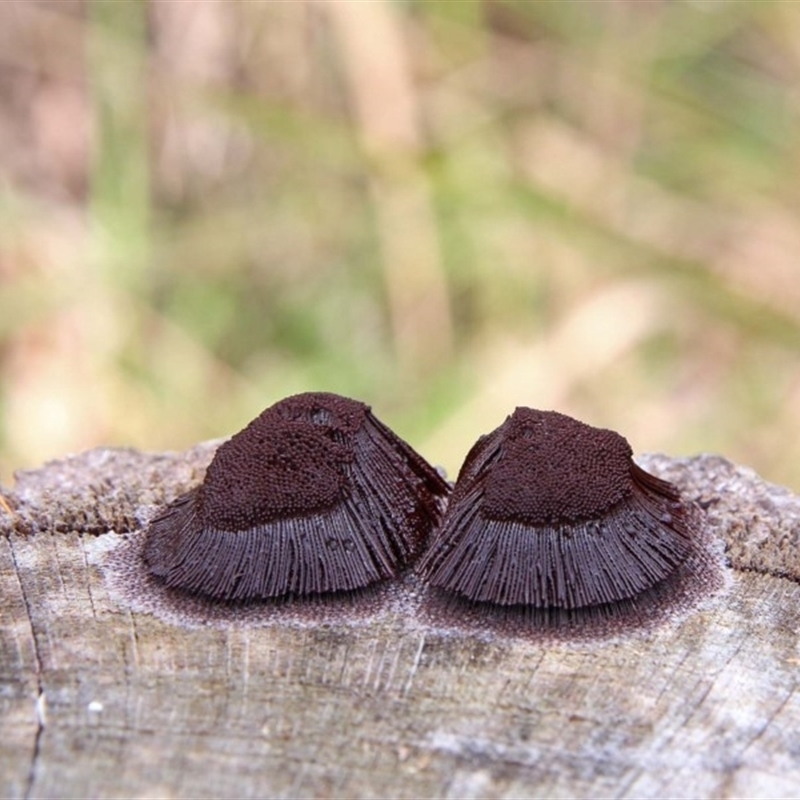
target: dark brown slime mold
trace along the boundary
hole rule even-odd
[[[263,599],[290,595],[301,596],[355,590],[395,576],[419,555],[431,530],[438,524],[448,485],[428,463],[372,415],[368,405],[329,393],[308,393],[287,398],[272,406],[217,450],[202,485],[174,501],[148,528],[143,554],[150,572],[169,586],[225,600]]]
[[[613,431],[595,428],[556,412],[517,408],[501,427],[476,442],[463,465],[443,521],[420,564],[421,574],[435,587],[477,603],[561,613],[625,603],[663,583],[677,572],[693,552],[697,516],[691,504],[682,502],[678,488],[647,473],[633,462],[629,442]]]

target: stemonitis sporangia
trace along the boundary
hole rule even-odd
[[[645,472],[634,462],[628,441],[612,431],[595,428],[555,412],[519,408],[498,429],[478,440],[469,453],[453,489],[422,457],[375,418],[365,404],[331,394],[309,393],[278,402],[218,449],[201,485],[174,501],[147,529],[143,552],[148,571],[168,587],[219,600],[260,600],[348,593],[401,575],[417,559],[417,576],[431,587],[432,610],[505,625],[511,613],[525,625],[611,618],[635,609],[637,618],[656,618],[663,608],[682,607],[702,589],[720,585],[701,515],[693,504],[682,499],[676,487]],[[438,594],[447,599],[445,606],[436,605]]]
[[[419,566],[421,574],[432,586],[474,602],[496,606],[572,612],[620,603],[624,604],[668,580],[692,554],[696,545],[698,520],[694,508],[682,500],[676,487],[647,473],[632,460],[632,451],[626,439],[612,431],[595,428],[555,412],[519,408],[498,428],[475,443],[460,472],[444,518]]]
[[[432,529],[438,524],[449,486],[436,470],[376,418],[365,404],[329,393],[309,393],[286,398],[271,407],[219,448],[200,486],[177,499],[149,525],[143,553],[150,572],[169,586],[224,600],[264,599],[288,595],[299,596],[352,591],[395,576],[419,555]]]

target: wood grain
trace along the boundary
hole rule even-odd
[[[671,479],[706,507],[714,535],[728,550],[725,585],[711,597],[655,626],[581,639],[517,636],[432,622],[395,594],[368,612],[202,618],[149,612],[126,599],[123,574],[107,566],[142,535],[137,532],[158,507],[200,480],[215,447],[212,442],[181,455],[98,450],[19,475],[14,488],[0,488],[7,507],[0,506],[0,794],[7,797],[554,797],[673,797],[796,796],[800,791],[800,678],[798,557],[800,498],[716,456],[680,461],[655,456],[642,461],[655,472]]]

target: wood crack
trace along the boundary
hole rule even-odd
[[[20,576],[20,570],[13,541],[10,541],[10,550],[15,572],[18,580],[31,632],[31,636],[36,666],[37,698],[35,704],[35,711],[37,722],[28,774],[25,787],[24,796],[27,800],[32,796],[41,749],[41,741],[46,725],[46,696],[42,680],[43,666],[29,599],[23,582]]]

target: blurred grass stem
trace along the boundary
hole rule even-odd
[[[363,149],[370,165],[369,182],[380,243],[393,335],[398,356],[404,368],[414,375],[424,374],[448,360],[452,345],[452,320],[446,280],[443,271],[429,181],[418,161],[422,148],[416,92],[412,81],[400,17],[391,3],[344,1],[321,4],[332,21],[340,46]]]

